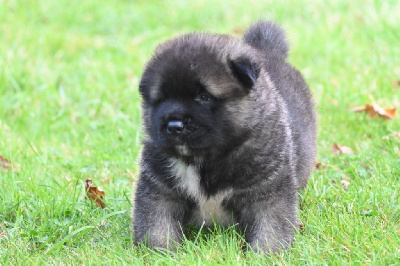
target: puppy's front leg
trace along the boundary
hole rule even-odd
[[[179,201],[175,199],[160,199],[143,195],[139,195],[136,199],[134,215],[134,222],[135,244],[144,243],[150,247],[155,248],[174,249],[181,242],[183,233],[181,229],[185,227],[187,214],[188,209],[185,202]]]
[[[267,254],[276,252],[280,249],[287,248],[294,240],[294,228],[297,224],[297,190],[295,195],[285,197],[266,199],[262,199],[255,202],[251,202],[244,205],[239,212],[239,224],[242,230],[245,230],[245,234],[246,242],[257,252],[261,251]]]

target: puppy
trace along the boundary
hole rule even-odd
[[[286,61],[288,47],[283,30],[271,22],[259,21],[248,28],[241,40],[225,35],[197,33],[183,35],[159,45],[150,61],[146,65],[139,87],[142,98],[142,115],[145,137],[141,154],[140,173],[136,191],[133,225],[136,243],[145,243],[150,247],[171,249],[181,242],[184,229],[188,224],[206,225],[211,226],[215,223],[223,225],[235,224],[244,232],[246,241],[254,250],[269,253],[289,246],[294,240],[294,229],[298,223],[298,190],[305,186],[314,166],[316,151],[316,117],[310,92],[301,74]]]

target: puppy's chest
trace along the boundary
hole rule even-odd
[[[192,221],[198,225],[207,224],[205,225],[211,226],[215,222],[218,224],[229,225],[233,222],[231,213],[224,208],[223,204],[224,200],[228,199],[232,194],[232,189],[225,189],[211,196],[206,195],[200,183],[201,181],[200,173],[198,168],[192,165],[187,165],[177,160],[173,161],[171,170],[173,172],[177,182],[177,188],[183,191],[185,194],[196,202],[196,207],[193,211]]]

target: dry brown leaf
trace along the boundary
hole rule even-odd
[[[384,108],[374,103],[372,104],[366,104],[365,106],[355,107],[351,109],[351,111],[356,112],[366,112],[370,117],[374,118],[379,117],[387,119],[393,119],[396,114],[396,108],[391,108],[393,109],[388,108]]]
[[[347,190],[348,186],[349,188],[350,182],[344,179],[343,179],[341,180],[340,181],[340,182],[344,190]]]
[[[298,227],[300,231],[304,231],[305,227],[304,229],[304,224],[300,221],[299,220]]]
[[[368,170],[371,168],[365,163],[361,162],[360,164],[364,169]]]
[[[394,80],[392,83],[393,87],[396,88],[400,87],[400,80]]]
[[[365,24],[365,20],[363,16],[364,15],[358,14],[357,13],[356,18],[361,24]]]
[[[110,177],[109,176],[105,176],[101,181],[102,184],[108,183],[110,181]]]
[[[87,199],[92,200],[95,204],[97,206],[103,208],[105,208],[105,203],[104,205],[103,199],[105,195],[105,192],[99,187],[97,187],[93,184],[91,179],[86,179],[85,182],[85,187],[86,195]]]
[[[400,137],[400,132],[395,132],[393,133],[383,137],[382,139],[387,140],[389,140],[391,138],[395,138]]]
[[[340,183],[345,191],[346,189],[347,191],[348,186],[349,188],[350,182],[348,180],[342,179],[341,178]],[[336,180],[332,179],[331,182],[333,184],[337,184]]]
[[[136,181],[138,179],[137,174],[136,174],[130,170],[131,169],[126,168],[126,171],[129,177],[134,181]]]
[[[350,148],[346,146],[337,145],[335,142],[332,146],[332,151],[336,154],[352,154],[354,153],[351,148]]]
[[[7,159],[0,155],[0,168],[7,169],[7,170],[10,169],[16,170],[20,168],[20,165],[15,163],[12,163]]]
[[[319,170],[320,170],[324,169],[328,167],[328,164],[321,162],[316,162],[315,164],[315,168]]]
[[[233,29],[233,33],[237,35],[242,35],[245,31],[245,29],[243,28],[237,27]]]
[[[2,168],[6,169],[10,169],[12,167],[10,161],[2,156],[0,154],[0,164]]]

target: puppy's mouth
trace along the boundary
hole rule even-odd
[[[211,128],[206,124],[197,122],[192,118],[176,118],[176,116],[172,119],[164,119],[159,125],[156,136],[157,142],[161,148],[172,156],[183,157],[196,157],[196,158],[205,156],[209,151],[212,146],[213,132]]]
[[[175,148],[178,154],[180,154],[180,155],[185,157],[189,157],[193,156],[193,152],[191,151],[187,145],[176,145]]]
[[[166,146],[162,146],[164,150],[169,153],[173,156],[184,157],[202,157],[206,155],[210,149],[210,147],[201,145],[197,145],[201,143],[199,143],[196,145],[191,145],[191,142],[172,140],[167,141]]]
[[[200,154],[205,147],[204,144],[204,130],[197,125],[192,124],[185,121],[175,120],[171,120],[161,126],[160,131],[160,136],[164,139],[163,141],[168,149],[173,150],[182,156],[190,156],[197,155],[200,151]]]

